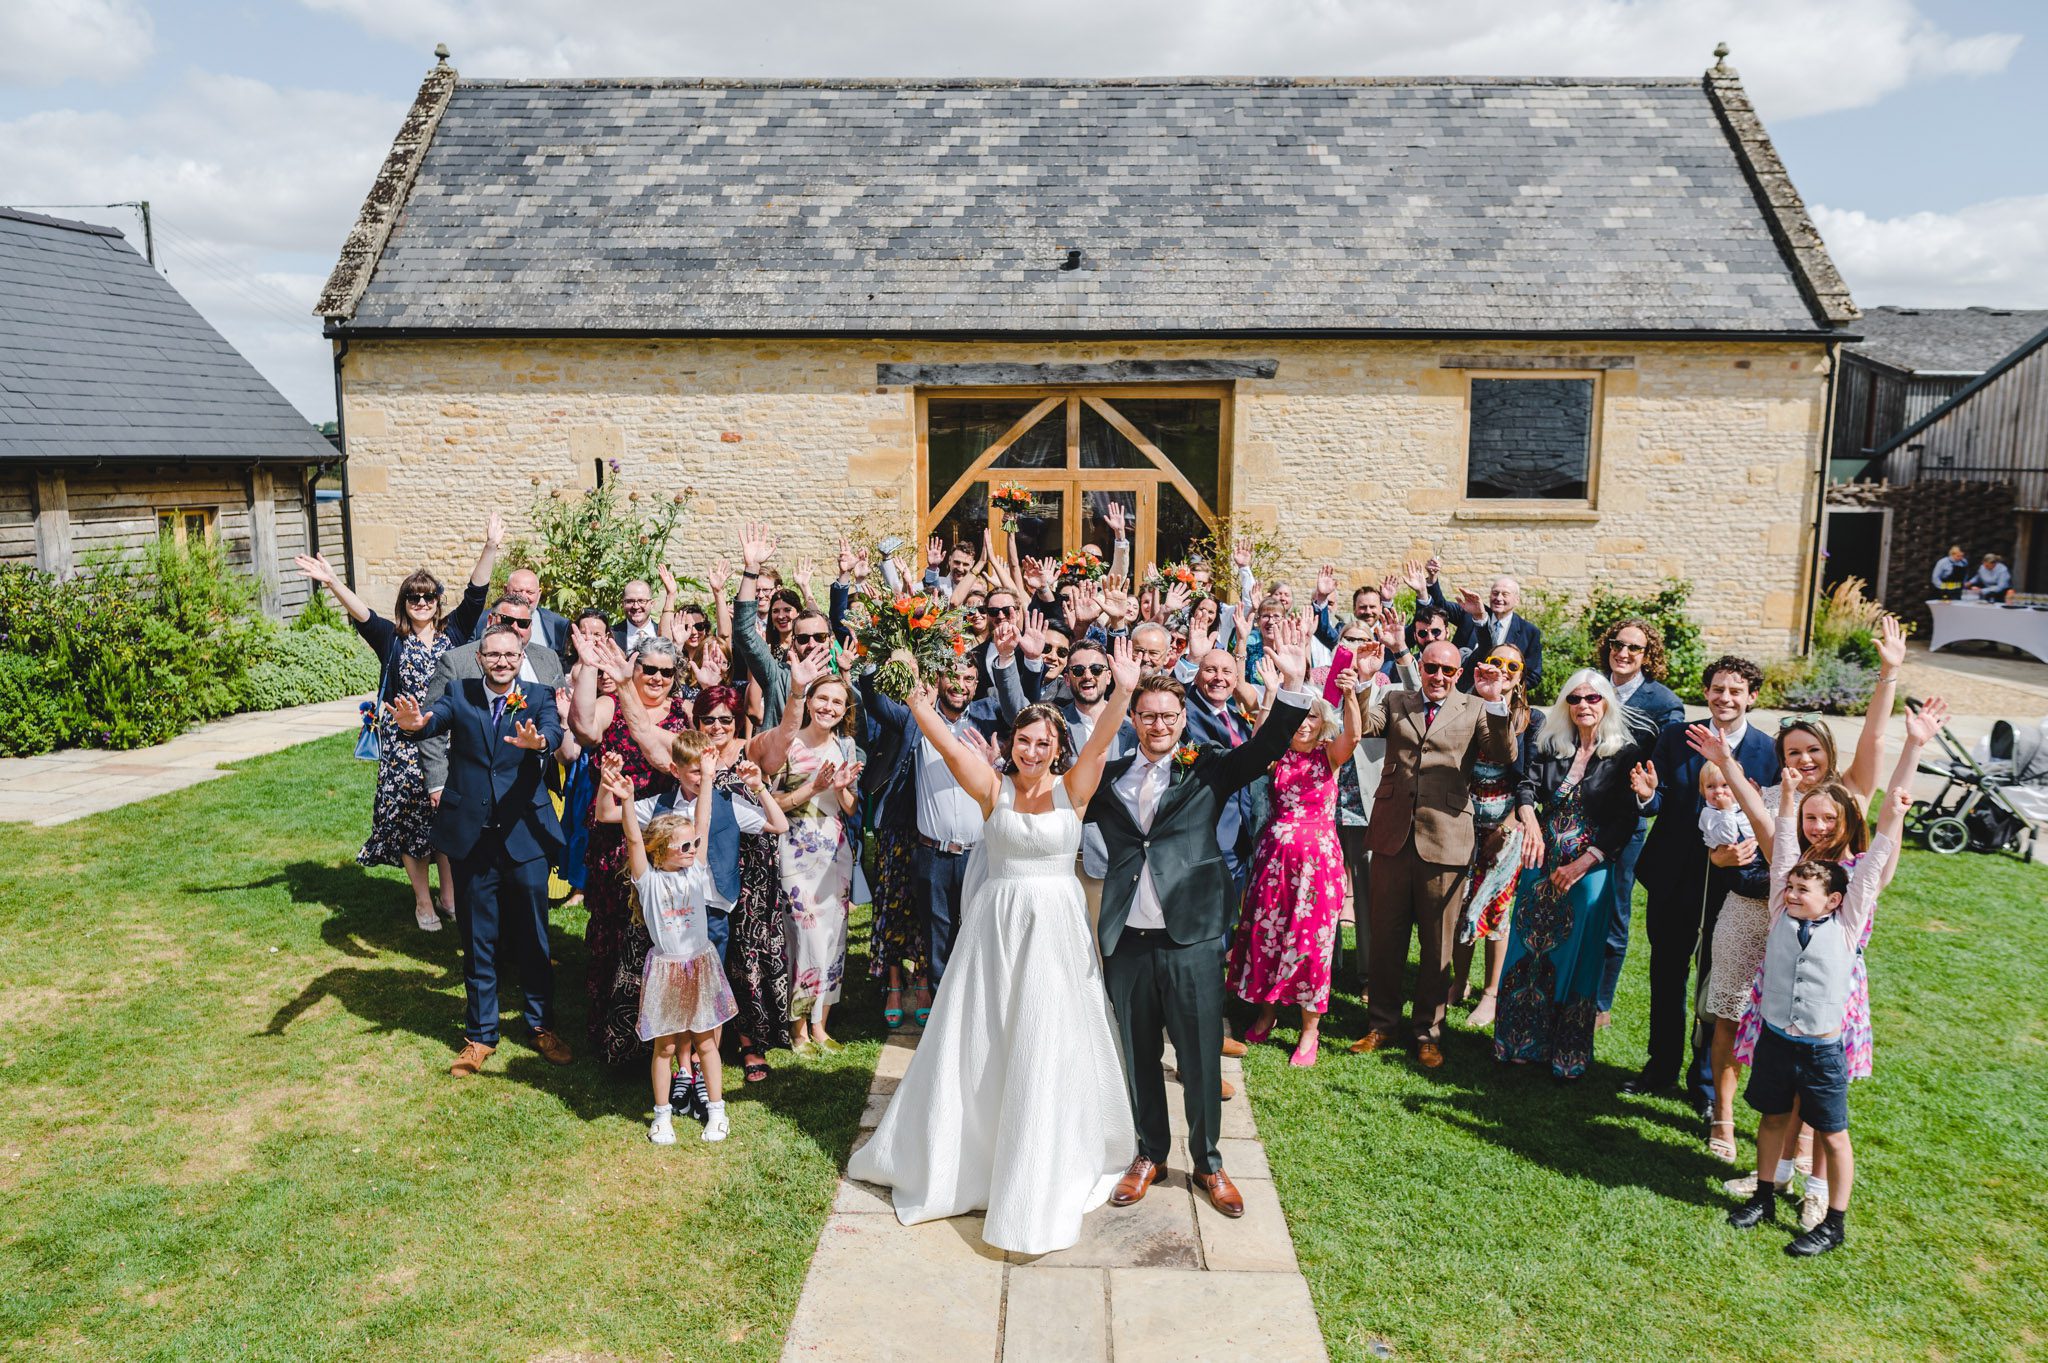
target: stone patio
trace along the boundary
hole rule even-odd
[[[1225,1219],[1193,1192],[1180,1143],[1169,1157],[1170,1174],[1132,1208],[1101,1207],[1086,1218],[1079,1244],[1042,1257],[1009,1254],[983,1244],[978,1215],[904,1228],[894,1218],[887,1190],[844,1178],[818,1245],[783,1352],[784,1360],[985,1360],[1003,1363],[1198,1363],[1202,1360],[1325,1360],[1319,1325],[1254,1124],[1240,1062],[1226,1059],[1222,1067],[1239,1094],[1224,1104],[1220,1152],[1247,1205],[1243,1219]],[[856,1147],[868,1138],[909,1062],[918,1034],[909,1029],[890,1038],[881,1051]],[[1184,1133],[1180,1088],[1174,1080],[1168,1092],[1176,1142]]]
[[[72,749],[34,757],[0,759],[0,821],[52,825],[99,813],[229,774],[221,764],[269,753],[356,727],[359,722],[358,704],[368,695],[274,711],[243,714],[208,723],[156,747],[123,751]]]

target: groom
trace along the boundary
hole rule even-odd
[[[1219,815],[1231,796],[1265,772],[1283,753],[1314,699],[1301,690],[1309,659],[1305,629],[1290,619],[1266,648],[1281,673],[1283,689],[1269,717],[1251,739],[1234,749],[1181,745],[1186,721],[1186,690],[1168,674],[1149,675],[1137,684],[1130,711],[1140,750],[1105,766],[1102,792],[1088,804],[1086,821],[1099,827],[1108,852],[1097,931],[1138,1138],[1138,1154],[1112,1195],[1114,1205],[1130,1206],[1162,1177],[1170,1138],[1162,1060],[1162,1030],[1171,1037],[1184,1093],[1193,1180],[1226,1217],[1243,1215],[1242,1197],[1223,1171],[1216,1143],[1220,1125],[1225,957],[1233,888],[1215,837]]]

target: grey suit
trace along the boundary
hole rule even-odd
[[[456,680],[482,678],[477,640],[448,650],[441,656],[421,706],[423,712],[431,709]],[[554,690],[563,684],[563,669],[560,657],[543,643],[529,642],[526,646],[526,669],[530,670],[532,683]],[[421,763],[429,792],[438,792],[445,786],[448,774],[448,738],[443,734],[419,742]]]

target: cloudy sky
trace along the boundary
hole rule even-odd
[[[1689,75],[1702,71],[1723,39],[1860,304],[2048,306],[2048,8],[2033,0],[1045,0],[1027,6],[974,0],[786,0],[726,6],[631,0],[0,0],[0,202],[121,225],[140,246],[139,225],[128,209],[53,207],[150,200],[160,263],[170,279],[314,421],[332,417],[331,361],[310,308],[438,40],[466,75],[917,75],[1460,74]]]

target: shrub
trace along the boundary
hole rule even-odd
[[[1767,669],[1761,702],[1766,707],[1851,716],[1865,713],[1874,690],[1880,662],[1875,642],[1876,630],[1885,613],[1882,605],[1865,597],[1863,579],[1850,576],[1816,602],[1810,650],[1805,657],[1791,659]]]
[[[1800,661],[1807,663],[1801,674],[1785,681],[1774,707],[1794,711],[1852,716],[1864,714],[1876,683],[1876,670],[1846,656],[1817,654]],[[1767,683],[1766,696],[1771,692]]]
[[[267,710],[338,699],[375,690],[379,683],[379,670],[374,653],[352,632],[320,628],[274,632],[259,645],[247,669],[246,709]]]
[[[1614,592],[1603,585],[1596,585],[1584,606],[1574,606],[1566,594],[1553,591],[1533,591],[1518,608],[1518,613],[1536,625],[1543,634],[1543,675],[1531,703],[1543,705],[1555,700],[1558,687],[1580,667],[1597,667],[1596,647],[1602,634],[1617,621],[1640,616],[1657,625],[1662,632],[1668,661],[1667,684],[1683,698],[1698,701],[1701,697],[1699,672],[1705,661],[1699,640],[1701,631],[1685,610],[1693,585],[1681,579],[1667,579],[1654,595],[1639,597]]]
[[[325,590],[316,588],[309,596],[290,626],[294,632],[303,632],[324,629],[353,632],[349,620],[334,604],[331,597]]]
[[[536,498],[529,513],[537,543],[523,538],[512,543],[504,557],[504,569],[532,568],[542,580],[548,605],[567,615],[589,606],[603,610],[612,619],[620,618],[623,586],[634,579],[654,583],[676,529],[691,497],[687,490],[666,498],[642,498],[638,492],[622,492],[617,479],[581,493],[555,488]]]
[[[0,756],[29,756],[69,746],[87,726],[87,719],[78,703],[77,692],[50,659],[11,652],[0,652]]]

